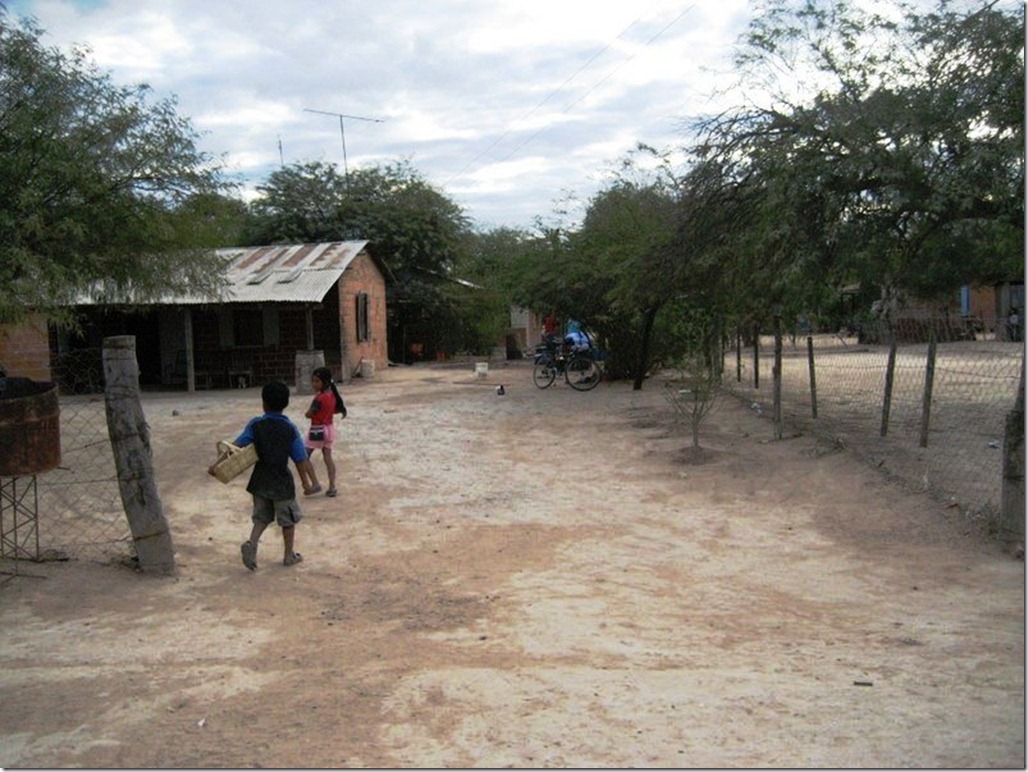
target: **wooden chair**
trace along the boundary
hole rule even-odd
[[[253,382],[252,356],[250,352],[238,350],[231,350],[229,357],[229,362],[227,370],[229,385],[231,387],[245,388],[250,386]]]

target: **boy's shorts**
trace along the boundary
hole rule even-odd
[[[253,522],[266,525],[270,524],[275,520],[280,527],[288,527],[295,526],[302,518],[302,513],[299,505],[295,498],[288,500],[274,500],[253,494],[253,511],[252,518]]]

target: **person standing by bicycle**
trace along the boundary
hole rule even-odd
[[[567,326],[567,331],[564,336],[565,352],[569,354],[589,350],[592,346],[589,336],[582,330],[579,322],[573,319],[569,319]]]
[[[555,350],[556,346],[556,339],[559,322],[553,312],[549,312],[544,319],[543,328],[543,342],[548,350]]]

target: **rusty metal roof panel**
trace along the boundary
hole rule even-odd
[[[332,268],[320,270],[308,270],[287,281],[280,280],[287,276],[287,272],[273,272],[263,281],[258,284],[235,283],[228,289],[223,302],[238,303],[281,302],[321,302],[338,280],[345,269]],[[182,300],[183,305],[189,301]]]
[[[218,251],[228,262],[227,277],[229,285],[225,298],[227,302],[319,302],[324,298],[353,260],[365,247],[367,241],[351,241],[269,247],[223,249]],[[178,302],[189,302],[183,298]]]

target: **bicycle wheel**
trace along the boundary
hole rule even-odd
[[[536,386],[541,389],[545,389],[553,383],[556,377],[556,367],[554,362],[548,358],[543,358],[535,364],[533,371],[533,380]]]
[[[565,379],[572,388],[581,391],[586,391],[594,388],[600,383],[600,368],[592,358],[586,355],[580,354],[573,357],[567,364],[565,371]]]

